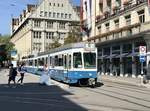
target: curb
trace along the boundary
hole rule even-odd
[[[112,82],[125,84],[137,86],[142,87],[150,88],[150,84],[145,84],[138,82],[140,83],[133,82],[122,80],[115,80],[117,79],[113,80],[115,79],[103,78],[102,76],[101,81],[111,81]]]

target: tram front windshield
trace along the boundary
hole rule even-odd
[[[84,61],[84,66],[86,69],[91,68],[96,68],[96,53],[83,53]]]

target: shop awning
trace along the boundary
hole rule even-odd
[[[103,58],[110,58],[110,55],[105,55],[103,56],[101,57]]]
[[[129,53],[126,57],[139,56],[139,53],[137,52],[135,53]]]
[[[118,54],[113,54],[112,53],[111,58],[116,58],[116,56],[120,55]]]
[[[99,56],[98,59],[103,59],[101,58],[105,59],[114,58],[126,57],[139,56],[139,53],[137,52],[135,53],[127,53],[119,54],[115,54],[109,55]]]
[[[124,54],[119,54],[114,57],[116,58],[125,57],[130,53],[122,53]]]

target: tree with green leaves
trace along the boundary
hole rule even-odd
[[[54,43],[50,44],[50,49],[56,48],[61,46],[62,44],[57,41],[59,40],[55,40]]]
[[[13,49],[14,51],[14,47],[15,45],[11,42],[10,41],[11,37],[8,35],[4,35],[0,37],[0,44],[4,44],[6,46],[2,48],[5,48],[2,50],[4,50],[6,55],[4,56],[6,56],[5,60],[2,61],[4,61],[11,60],[10,53]]]
[[[74,43],[83,41],[82,40],[82,37],[80,31],[80,27],[78,26],[72,26],[70,32],[69,31],[68,36],[66,39],[65,37],[64,44]]]

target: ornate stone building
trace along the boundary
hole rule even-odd
[[[146,60],[144,63],[144,68],[146,68],[150,59],[150,19],[149,0],[82,0],[82,8],[81,13],[83,14],[82,19],[82,25],[83,31],[85,35],[83,40],[88,41],[95,42],[98,48],[98,65],[99,71],[103,73],[104,74],[116,75],[121,76],[130,76],[135,77],[140,75],[142,71],[141,68],[141,63],[139,59],[139,46],[145,46],[147,47],[147,51]]]
[[[62,44],[64,43],[64,38],[67,37],[70,28],[70,24],[78,24],[80,20],[76,8],[71,2],[71,0],[41,0],[41,2],[37,5],[27,5],[27,9],[22,12],[18,18],[13,18],[12,21],[12,27],[11,25],[12,31],[11,40],[15,45],[16,50],[17,48],[18,58],[19,60],[23,57],[35,54],[39,52],[42,52],[50,49],[51,45],[55,41],[57,41]]]

